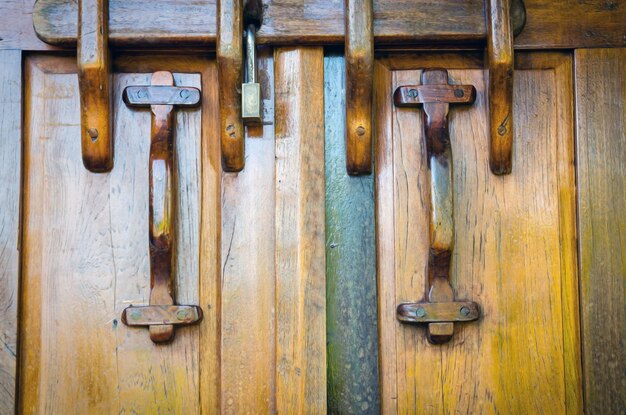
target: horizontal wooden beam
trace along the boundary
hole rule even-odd
[[[626,30],[626,7],[598,0],[580,2],[573,0],[525,0],[526,15],[520,0],[512,0],[512,25],[514,30],[519,30],[527,22],[522,32],[515,40],[516,49],[624,46]],[[463,1],[443,0],[435,2],[428,0],[374,0],[374,35],[377,48],[393,45],[430,45],[434,43],[452,45],[483,43],[487,34],[483,0],[471,0]],[[216,38],[216,0],[202,0],[191,2],[184,0],[110,0],[110,42],[115,47],[185,45],[205,48],[214,46]],[[285,0],[278,2],[266,2],[262,27],[257,36],[258,44],[284,45],[295,44],[342,44],[344,40],[344,18],[343,2],[323,0]],[[70,0],[37,0],[32,13],[32,22],[39,37],[50,44],[68,47],[74,46],[76,36],[77,4]],[[0,49],[15,48],[36,50],[50,48],[46,44],[37,40],[31,28],[30,16],[21,2],[10,2],[0,6],[4,16],[10,16],[0,30]]]

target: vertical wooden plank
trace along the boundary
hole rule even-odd
[[[109,206],[110,176],[89,173],[82,164],[80,152],[80,115],[75,61],[63,58],[40,59],[30,58],[25,61],[24,172],[22,270],[20,340],[20,412],[25,414],[62,411],[71,408],[77,413],[106,412],[119,407],[118,378],[116,367],[116,336],[115,287],[116,267],[113,259],[111,220]]]
[[[319,47],[307,48],[280,48],[275,51],[275,58],[276,214],[276,360],[277,364],[276,385],[276,410],[280,414],[326,413],[326,335],[324,217],[324,176],[323,49]]]
[[[221,150],[219,135],[218,87],[218,74],[216,62],[212,60],[202,78],[203,95],[202,100],[201,172],[202,181],[201,190],[200,229],[199,249],[200,253],[199,273],[200,271],[199,290],[200,303],[204,314],[204,323],[199,326],[199,358],[200,366],[199,397],[201,414],[216,414],[220,413],[221,397],[221,300],[222,266],[221,252],[222,222],[221,202],[222,194],[221,181],[222,177]]]
[[[379,361],[380,373],[381,414],[395,414],[398,410],[397,392],[398,386],[396,374],[397,362],[397,355],[395,334],[397,323],[395,317],[396,298],[395,289],[395,260],[396,256],[394,240],[394,172],[392,147],[386,137],[392,137],[393,130],[392,117],[393,106],[392,95],[392,73],[385,65],[375,61],[374,70],[374,94],[375,144],[375,174],[376,224],[378,299]],[[380,203],[380,201],[385,199],[388,203]]]
[[[626,111],[626,49],[576,50],[575,59],[576,104],[577,114],[578,202],[579,210],[578,218],[580,237],[579,245],[582,333],[583,340],[585,384],[585,411],[590,414],[622,413],[626,407],[626,318],[626,163],[626,138],[624,130]]]
[[[378,150],[376,168],[379,292],[379,331],[381,350],[382,407],[389,412],[446,413],[580,413],[580,357],[577,334],[574,199],[571,66],[569,56],[561,54],[537,54],[522,60],[515,81],[515,123],[522,127],[515,131],[514,170],[510,177],[493,176],[488,167],[487,117],[483,71],[467,61],[434,55],[425,55],[414,61],[386,61],[392,68],[376,70],[376,98]],[[406,62],[418,62],[425,67],[447,66],[454,83],[474,85],[478,92],[475,105],[451,110],[450,129],[454,158],[454,189],[456,234],[451,277],[457,297],[473,300],[481,304],[483,316],[479,322],[460,325],[452,342],[441,347],[426,344],[424,329],[399,324],[395,320],[395,307],[398,302],[420,300],[426,294],[424,284],[427,259],[427,195],[422,190],[426,181],[423,142],[420,132],[421,118],[416,110],[393,109],[381,94],[391,95],[395,87],[419,80],[420,70],[393,70],[394,66],[410,69]]]
[[[345,62],[342,56],[325,56],[324,72],[325,82],[324,106],[325,110],[326,237],[326,268],[328,389],[328,409],[331,414],[379,413],[378,358],[376,286],[375,224],[374,219],[373,176],[352,177],[347,174],[345,166],[346,148],[344,114]]]
[[[4,313],[0,325],[0,338],[2,345],[0,352],[0,413],[10,414],[15,411],[17,335],[17,326],[19,263],[18,243],[19,235],[19,222],[21,150],[22,94],[22,55],[20,50],[1,50],[0,55],[0,182],[3,188],[0,194],[0,262],[0,309]]]
[[[275,295],[275,266],[274,262],[275,242],[275,193],[274,176],[275,150],[273,116],[273,61],[268,49],[259,54],[259,73],[266,81],[262,85],[264,127],[248,127],[246,149],[248,153],[245,169],[237,174],[223,174],[222,226],[224,237],[222,241],[222,383],[222,414],[275,413],[275,326],[274,317]]]

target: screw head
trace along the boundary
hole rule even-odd
[[[468,307],[464,306],[460,308],[460,311],[461,315],[466,316],[468,316],[470,313],[470,309]]]
[[[422,318],[426,315],[426,311],[421,307],[418,307],[415,311],[415,313],[416,317],[421,318]]]
[[[183,321],[184,320],[188,317],[189,313],[189,311],[185,309],[181,310],[179,310],[176,315],[178,319],[179,320]]]
[[[416,98],[418,95],[418,91],[415,89],[410,89],[408,92],[408,96],[412,98]]]
[[[464,91],[461,89],[455,89],[454,93],[455,97],[460,98],[462,98],[464,95]]]
[[[185,89],[182,89],[179,94],[182,97],[180,98],[187,99],[190,95],[190,94],[189,90]]]

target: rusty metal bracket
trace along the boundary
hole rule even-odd
[[[174,234],[176,199],[176,178],[174,164],[174,106],[190,107],[197,106],[200,102],[200,91],[195,88],[174,86],[174,78],[170,72],[162,71],[153,73],[150,86],[130,86],[124,89],[123,98],[128,107],[150,107],[152,116],[149,174],[149,245],[151,284],[149,306],[129,306],[123,312],[121,321],[130,326],[149,326],[151,341],[158,343],[170,341],[174,335],[174,326],[196,323],[202,318],[201,307],[186,305],[182,306],[174,305],[173,290],[173,264],[175,248]]]
[[[489,162],[492,172],[497,175],[511,174],[512,168],[513,130],[513,85],[514,65],[513,36],[510,12],[510,0],[485,0],[485,5],[487,24],[487,44],[488,76],[489,126],[490,147]]]
[[[430,246],[428,262],[428,301],[403,303],[397,307],[397,319],[404,323],[427,323],[427,338],[432,343],[439,344],[447,342],[454,336],[454,323],[476,320],[480,315],[478,303],[466,301],[455,301],[453,289],[450,283],[449,275],[454,239],[452,164],[452,154],[447,118],[450,104],[469,104],[474,102],[476,94],[475,88],[470,85],[449,85],[447,71],[443,69],[429,69],[422,72],[420,85],[399,86],[394,93],[394,102],[397,107],[423,107],[423,130],[430,176],[431,199],[430,218]]]
[[[373,0],[345,0],[345,59],[346,81],[346,165],[348,174],[353,175],[371,174],[372,168],[372,99],[374,55],[373,15]]]
[[[81,142],[83,165],[92,172],[109,172],[113,166],[113,159],[112,116],[110,61],[108,43],[108,0],[78,0],[77,60],[78,76],[80,98],[81,128]]]

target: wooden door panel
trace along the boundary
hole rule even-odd
[[[575,188],[573,164],[571,61],[569,55],[553,54],[519,55],[515,83],[515,130],[513,175],[498,177],[488,169],[488,143],[484,76],[480,59],[439,56],[392,57],[377,63],[375,80],[377,129],[376,192],[377,206],[381,404],[384,413],[579,413],[581,406],[575,239]],[[450,127],[454,165],[454,216],[456,230],[451,277],[457,298],[479,302],[483,316],[478,322],[456,325],[453,341],[439,346],[428,344],[423,328],[398,323],[394,313],[399,302],[422,300],[426,293],[425,276],[428,254],[428,190],[420,111],[393,107],[392,94],[397,86],[419,83],[421,67],[446,67],[455,84],[473,84],[477,90],[476,102],[468,108],[450,108]]]
[[[26,60],[24,195],[21,346],[22,353],[21,388],[21,406],[24,413],[42,413],[70,411],[77,413],[110,412],[147,413],[161,411],[194,413],[199,411],[201,350],[212,346],[199,327],[180,328],[172,345],[154,345],[144,329],[130,329],[118,320],[122,310],[130,304],[146,304],[149,293],[148,230],[148,154],[150,139],[150,113],[127,108],[120,99],[124,86],[149,84],[150,73],[119,73],[114,76],[115,130],[115,169],[109,174],[91,174],[82,166],[79,139],[78,97],[75,62],[70,58],[33,57]],[[203,86],[206,101],[203,109],[177,110],[175,133],[179,190],[177,219],[176,300],[183,304],[202,304],[205,312],[204,326],[215,320],[215,298],[199,298],[200,236],[200,134],[208,135],[209,108],[213,97],[206,79]],[[202,87],[200,73],[176,73],[176,84]],[[200,72],[205,75],[213,69],[208,60],[197,59],[188,63],[188,72]],[[214,250],[202,254],[218,258]],[[214,229],[208,236],[217,239],[218,234]],[[213,205],[214,216],[220,207]]]
[[[324,191],[323,48],[287,48],[261,54],[260,76],[264,81],[264,126],[247,130],[247,168],[239,174],[222,174],[217,124],[216,68],[213,59],[187,56],[121,56],[114,62],[115,166],[110,174],[91,174],[82,166],[79,135],[79,105],[75,58],[34,55],[25,60],[23,232],[20,339],[20,405],[22,413],[324,413],[326,407]],[[154,70],[172,70],[178,85],[202,87],[202,108],[177,111],[175,136],[178,179],[177,203],[176,302],[201,305],[205,317],[198,325],[178,329],[172,344],[153,345],[146,329],[127,327],[118,320],[123,309],[131,304],[146,304],[149,293],[148,228],[148,154],[150,138],[150,112],[127,108],[121,100],[121,92],[126,85],[147,84]],[[274,126],[274,94],[280,121]]]

